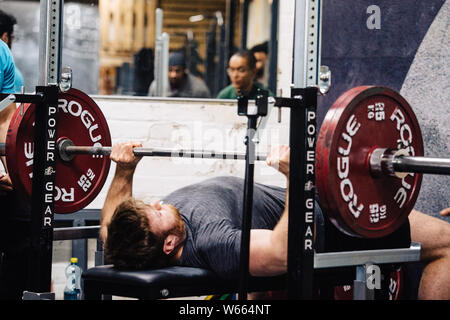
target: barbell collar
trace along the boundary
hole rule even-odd
[[[418,156],[410,156],[406,150],[394,150],[383,148],[378,148],[373,150],[369,158],[369,165],[371,173],[376,177],[379,177],[385,175],[395,176],[402,179],[410,173],[437,174],[450,175],[450,159]]]

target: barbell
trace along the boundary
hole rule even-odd
[[[321,207],[331,220],[341,231],[354,236],[376,238],[392,233],[404,222],[413,207],[419,193],[422,176],[416,173],[450,174],[450,159],[423,157],[423,143],[418,122],[409,104],[397,93],[390,89],[382,87],[357,87],[341,95],[327,113],[317,138],[316,153],[316,181]],[[56,145],[49,145],[49,149],[57,150],[56,168],[45,168],[57,172],[55,186],[55,213],[71,213],[84,208],[96,197],[104,185],[110,168],[111,138],[106,120],[100,109],[91,98],[79,90],[72,89],[58,96],[58,136]],[[22,115],[17,109],[11,120],[5,144],[0,144],[0,155],[6,156],[8,170],[14,187],[26,198],[30,200],[33,165],[34,117],[35,104],[26,104]],[[133,148],[136,156],[202,158],[244,160],[247,154],[232,152],[219,152],[211,150],[180,150],[156,148]],[[254,160],[267,160],[265,155],[257,154]],[[49,129],[49,135],[56,134]],[[49,123],[48,128],[54,127]]]
[[[410,156],[408,156],[401,152],[384,148],[379,148],[373,151],[370,160],[370,168],[372,173],[376,175],[384,175],[382,174],[395,175],[401,177],[405,173],[409,172],[439,174],[450,174],[450,159]],[[226,152],[211,150],[154,148],[134,147],[133,152],[134,156],[147,157],[166,157],[214,159],[233,160],[246,160],[246,154],[237,152]],[[71,161],[77,155],[94,155],[109,156],[113,147],[91,146],[77,146],[68,138],[63,138],[58,140],[57,147],[59,158],[63,161]],[[257,161],[266,161],[267,155],[263,154],[256,154],[254,160]],[[5,143],[0,143],[0,156],[6,156]]]

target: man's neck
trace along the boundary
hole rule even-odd
[[[171,89],[174,90],[178,90],[182,88],[187,78],[187,74],[185,74],[181,80],[181,81],[175,84],[170,83]]]
[[[238,96],[241,95],[250,96],[252,94],[252,90],[253,90],[254,85],[253,83],[248,87],[243,89],[237,90],[236,89],[236,93]]]
[[[178,263],[180,261],[181,257],[184,247],[184,240],[178,247],[176,250],[176,252],[173,256],[172,261],[174,263]]]

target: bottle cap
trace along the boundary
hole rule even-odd
[[[77,263],[78,262],[78,258],[74,257],[73,256],[70,260],[71,263]]]

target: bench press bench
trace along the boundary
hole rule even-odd
[[[83,272],[82,276],[84,296],[85,300],[101,300],[103,295],[119,296],[147,300],[197,296],[216,294],[235,293],[239,291],[239,278],[233,279],[223,279],[210,270],[183,266],[172,266],[158,269],[146,270],[117,270],[111,265],[100,265],[103,259],[99,259],[98,265]],[[356,276],[356,270],[363,268],[368,263],[373,264],[384,265],[388,268],[393,265],[415,262],[420,261],[421,245],[410,241],[409,234],[409,222],[405,224],[384,240],[388,243],[393,242],[394,238],[400,239],[397,247],[388,247],[383,243],[369,241],[366,245],[362,239],[356,243],[346,236],[341,234],[330,224],[326,223],[326,234],[337,233],[334,237],[335,245],[339,243],[345,251],[334,252],[327,241],[326,251],[314,254],[314,277],[318,277],[316,284],[324,283],[328,286],[350,283],[354,280],[363,281]],[[248,292],[276,290],[282,290],[286,288],[288,278],[287,274],[273,277],[248,277]],[[100,254],[102,249],[99,245]]]
[[[160,269],[124,271],[115,269],[112,265],[104,265],[91,268],[82,273],[85,300],[101,300],[103,295],[110,295],[134,298],[145,300],[161,299],[231,293],[238,293],[239,279],[224,279],[219,277],[213,272],[207,269],[179,266],[172,266]],[[315,275],[319,277],[335,272],[345,277],[339,280],[351,279],[355,274],[354,268],[361,268],[368,262],[387,265],[419,261],[421,246],[415,242],[408,248],[354,251],[316,254],[315,261]],[[286,289],[287,275],[270,277],[249,277],[248,292],[276,290]],[[336,285],[343,284],[336,281]],[[329,277],[326,281],[332,281]]]
[[[86,300],[100,300],[103,295],[110,295],[136,298],[146,300],[207,295],[214,294],[234,293],[238,291],[238,279],[227,280],[219,277],[213,272],[207,269],[179,266],[172,266],[160,269],[131,271],[123,271],[117,270],[111,265],[105,265],[92,268],[83,273],[82,277],[84,285],[84,296]],[[286,275],[274,277],[249,277],[249,291],[279,290],[285,287],[286,279]]]

